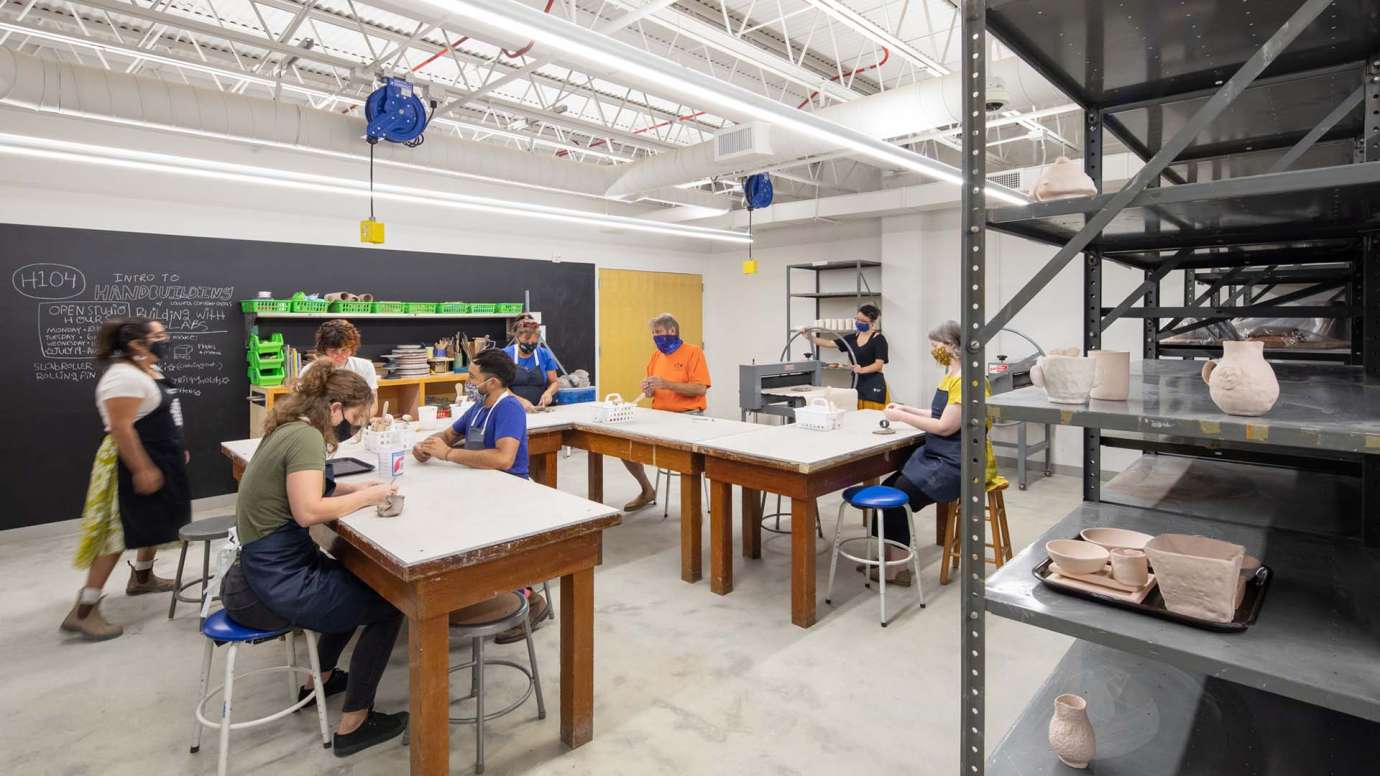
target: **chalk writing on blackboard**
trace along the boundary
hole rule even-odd
[[[21,266],[12,273],[12,285],[17,292],[29,298],[43,300],[61,300],[75,298],[86,290],[86,279],[81,271],[68,265],[44,262],[39,262]]]
[[[95,336],[102,323],[109,319],[130,314],[130,305],[123,302],[58,301],[41,303],[38,309],[38,327],[41,353],[44,358],[56,360],[88,360],[92,359]]]

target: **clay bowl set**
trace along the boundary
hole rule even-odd
[[[1046,550],[1052,562],[1051,571],[1065,578],[1144,598],[1153,580],[1144,548],[1153,539],[1150,535],[1128,529],[1101,527],[1084,529],[1078,539],[1057,539],[1046,542]]]

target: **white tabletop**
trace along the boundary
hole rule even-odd
[[[350,528],[405,567],[468,553],[618,514],[619,510],[497,471],[471,469],[453,464],[434,462],[423,465],[408,455],[403,475],[397,481],[399,492],[407,497],[404,514],[391,518],[378,518],[372,506],[341,519]],[[226,451],[247,462],[259,447],[260,438],[222,443]],[[342,445],[333,457],[354,457],[373,464],[375,456],[357,445]],[[378,479],[376,472],[343,479],[347,481]]]
[[[696,445],[696,450],[708,454],[730,454],[734,457],[755,459],[766,463],[807,473],[838,462],[894,447],[922,436],[922,432],[903,424],[893,424],[896,434],[884,435],[873,434],[884,416],[879,410],[862,410],[845,413],[840,429],[825,432],[809,430],[795,424],[761,427],[754,431],[708,440]]]
[[[764,427],[758,424],[639,407],[634,409],[632,420],[611,424],[604,424],[588,421],[578,423],[581,428],[617,436],[641,438],[690,447],[702,441],[757,431]]]

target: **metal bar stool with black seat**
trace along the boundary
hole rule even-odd
[[[468,695],[452,700],[452,704],[474,698],[477,705],[474,716],[450,717],[450,723],[476,725],[476,774],[484,773],[484,726],[486,722],[505,715],[519,708],[535,692],[539,719],[545,719],[546,713],[529,618],[529,606],[525,596],[517,592],[499,594],[490,600],[450,613],[450,631],[453,638],[471,641],[471,661],[450,667],[451,674],[469,668],[471,672],[471,691]],[[528,678],[526,690],[518,699],[501,709],[485,713],[484,669],[492,664],[514,668]],[[484,640],[518,625],[523,626],[531,670],[511,660],[485,658]]]
[[[920,608],[925,608],[926,602],[920,571],[914,514],[909,508],[909,498],[905,492],[893,487],[878,485],[862,485],[848,488],[844,491],[835,528],[830,566],[828,589],[824,600],[830,605],[838,561],[842,557],[863,565],[865,574],[870,574],[870,568],[875,567],[878,572],[878,585],[880,601],[880,625],[885,628],[889,624],[886,607],[886,567],[911,564]],[[905,508],[910,528],[911,541],[909,545],[885,538],[884,522],[881,518],[881,510],[889,508]],[[839,539],[845,508],[850,505],[863,510],[876,535]],[[845,550],[848,544],[861,542],[869,545],[875,540],[875,558],[852,555]],[[895,560],[885,560],[885,549],[888,545],[905,551],[905,557]]]
[[[168,615],[169,619],[173,619],[178,602],[200,604],[210,581],[210,566],[211,542],[226,538],[236,519],[234,514],[197,520],[189,523],[179,528],[179,537],[181,548],[175,579],[175,587],[172,593]],[[189,544],[197,541],[204,542],[202,577],[183,583],[183,575]],[[185,589],[201,584],[202,595],[193,597],[182,594]]]
[[[999,568],[1012,559],[1013,551],[1004,502],[1003,492],[1010,484],[1000,477],[997,482],[990,485],[987,490],[986,517],[992,540],[984,546],[993,551],[991,557],[985,557],[985,561]],[[960,564],[960,539],[957,528],[961,515],[956,501],[943,505],[947,512],[945,539],[940,571],[940,584],[948,584],[951,570],[956,570]]]

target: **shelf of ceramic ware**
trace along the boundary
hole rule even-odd
[[[1191,517],[1149,509],[1085,502],[989,577],[986,590],[988,612],[1249,686],[1380,722],[1380,598],[1372,594],[1380,583],[1380,550],[1363,548],[1358,542],[1248,525],[1252,502],[1243,498],[1237,523]],[[1047,557],[1043,547],[1049,539],[1077,537],[1082,529],[1096,526],[1124,527],[1154,535],[1165,533],[1199,534],[1240,544],[1274,571],[1257,621],[1242,633],[1220,633],[1172,623],[1068,595],[1047,588],[1032,575],[1032,568]]]
[[[1086,773],[1102,776],[1260,776],[1264,774],[1358,774],[1374,772],[1374,742],[1380,730],[1379,724],[1088,642],[1075,642],[987,758],[987,776],[1069,776]],[[1097,750],[1088,770],[1075,770],[1060,763],[1050,748],[1048,732],[1056,696],[1074,693],[1085,700]]]
[[[1375,453],[1380,452],[1380,379],[1364,377],[1361,367],[1327,364],[1273,364],[1281,394],[1272,409],[1261,417],[1230,416],[1217,409],[1201,376],[1202,362],[1150,360],[1132,363],[1129,399],[1122,402],[1092,400],[1083,404],[1059,404],[1048,401],[1042,388],[1028,387],[993,396],[988,401],[988,413],[993,419],[1016,420],[1205,439],[1216,439],[1312,449]]]

